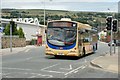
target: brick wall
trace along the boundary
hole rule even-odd
[[[26,45],[26,39],[24,38],[20,38],[16,36],[17,37],[12,37],[12,47],[25,47]],[[10,46],[10,37],[8,36],[3,36],[2,38],[2,42],[1,47],[4,48],[9,48]]]

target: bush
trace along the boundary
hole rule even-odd
[[[18,31],[19,38],[25,38],[24,33],[22,28],[20,27]]]
[[[10,24],[7,24],[4,31],[5,35],[10,35]],[[16,27],[17,27],[16,23],[13,27],[12,25],[12,35],[18,35],[18,31]]]
[[[20,27],[18,31],[16,27],[18,25],[14,25],[12,28],[12,35],[18,35],[20,39],[21,38],[25,38],[24,33],[22,28]],[[10,24],[6,25],[4,32],[6,36],[7,34],[9,37],[10,33]]]

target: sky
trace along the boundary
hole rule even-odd
[[[44,5],[45,5],[45,9],[60,10],[76,11],[86,11],[101,12],[118,12],[118,3],[120,0],[1,0],[1,6],[2,10],[3,8],[7,8],[22,9],[44,9]],[[109,7],[109,11],[108,9]]]

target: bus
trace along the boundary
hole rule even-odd
[[[85,56],[87,54],[95,52],[97,49],[97,44],[98,40],[97,42],[98,37],[97,34],[97,30],[91,28],[93,27],[87,24],[84,24],[79,22],[73,21],[70,19],[63,18],[65,19],[50,21],[47,23],[46,36],[46,45],[45,54],[48,55],[54,55],[55,57],[60,56],[77,56],[75,57]]]

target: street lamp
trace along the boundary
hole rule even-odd
[[[45,9],[45,0],[44,1],[44,26],[45,24],[45,20],[46,16]],[[48,0],[51,1],[53,0]]]
[[[45,24],[45,16],[46,18],[45,13],[45,0],[44,1],[44,26]]]

